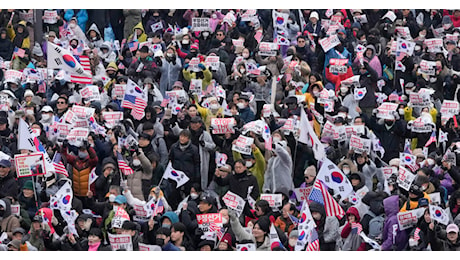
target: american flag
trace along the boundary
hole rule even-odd
[[[137,50],[139,45],[139,42],[137,41],[131,41],[133,42],[129,42],[128,45],[130,51],[133,52]]]
[[[352,224],[351,222],[351,227],[353,235],[354,234],[359,234],[361,233],[363,229],[362,230],[362,225],[359,223],[357,223],[353,222]]]
[[[436,142],[436,131],[433,131],[429,139],[425,145],[425,147],[427,147],[433,143],[434,142]]]
[[[17,47],[15,47],[14,52],[13,54],[22,58],[23,58],[25,54],[25,50]]]
[[[209,231],[211,232],[215,232],[217,236],[219,241],[222,239],[224,234],[222,230],[223,228],[219,226],[215,223],[214,222],[210,222],[209,227]]]
[[[162,199],[160,198],[158,198],[158,202],[155,206],[155,208],[153,212],[153,217],[157,216],[158,214],[163,212],[164,208]]]
[[[56,173],[62,174],[63,175],[67,177],[69,177],[69,175],[66,168],[63,163],[61,159],[61,155],[60,153],[56,153],[53,159],[53,165],[55,168]]]
[[[334,199],[330,194],[327,189],[322,183],[319,179],[316,179],[314,186],[309,196],[309,199],[316,202],[321,204],[324,205],[327,217],[328,216],[337,216],[341,219],[345,214],[345,213],[341,206]]]
[[[70,74],[70,79],[72,83],[85,84],[92,84],[92,77],[85,77],[77,75]],[[84,70],[85,71],[91,75],[91,70],[89,57],[81,55],[82,56],[76,56],[77,60],[78,59]]]
[[[147,106],[147,95],[143,89],[138,86],[133,81],[129,79],[127,83],[124,97],[121,106],[124,108],[128,108],[132,109],[131,114],[136,120],[140,120],[144,117],[145,113],[145,109]]]
[[[417,227],[414,232],[413,238],[417,241],[420,240],[420,233],[421,229]]]
[[[316,230],[317,229],[312,229],[310,237],[310,241],[307,247],[306,246],[306,251],[320,251],[319,239],[318,234]]]
[[[117,157],[118,165],[120,169],[124,175],[130,175],[134,173],[133,171],[125,161],[122,155],[118,152],[117,153]]]

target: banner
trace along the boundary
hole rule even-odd
[[[401,230],[405,230],[412,227],[416,225],[418,221],[418,219],[424,215],[425,208],[419,208],[417,209],[416,209],[404,212],[400,212],[397,214],[397,218],[400,231]]]
[[[421,60],[419,67],[419,72],[427,75],[434,76],[435,76],[436,68],[436,62],[433,61]]]
[[[412,105],[412,107],[420,108],[427,107],[431,104],[430,95],[426,93],[410,93],[409,98],[410,101]]]
[[[12,70],[10,69],[6,71],[4,75],[5,80],[3,81],[8,82],[10,82],[18,84],[22,81],[22,77],[23,73],[19,71],[15,70]]]
[[[329,51],[331,49],[340,44],[340,41],[337,35],[332,35],[326,38],[320,39],[319,42],[323,49],[325,53]]]
[[[209,213],[207,214],[198,214],[196,215],[198,226],[203,232],[204,234],[202,237],[210,239],[216,241],[217,236],[218,237],[223,237],[222,230],[223,225],[222,221],[222,217],[221,213]],[[216,235],[220,232],[220,236]]]
[[[349,149],[354,151],[356,153],[361,154],[364,152],[365,152],[369,155],[370,153],[371,141],[372,140],[368,139],[361,138],[355,135],[352,135],[350,139],[350,141],[349,145],[350,145]]]
[[[108,233],[108,236],[110,244],[112,248],[112,251],[123,250],[129,251],[133,251],[132,239],[131,235],[127,234],[119,234],[119,235]]]
[[[393,111],[394,112],[398,108],[398,104],[395,103],[385,102],[377,108],[377,112],[378,111],[376,115],[377,118],[386,119],[394,119]]]
[[[280,194],[261,194],[260,196],[260,200],[266,200],[271,208],[277,208],[283,206],[282,203],[282,195]]]
[[[89,85],[81,90],[80,91],[80,95],[88,101],[101,101],[101,97],[98,86],[94,85]]]
[[[141,243],[138,243],[139,249],[139,251],[162,251],[161,247],[157,245],[153,245]]]
[[[57,22],[57,11],[55,10],[45,10],[44,12],[43,19],[43,23],[52,24],[58,23]]]
[[[67,140],[69,140],[69,143],[74,145],[77,146],[81,146],[82,142],[87,140],[89,133],[90,130],[86,128],[75,128],[71,129],[67,137]]]
[[[109,128],[112,128],[118,124],[123,120],[123,112],[104,112],[106,111],[102,112],[102,117],[105,122],[105,126]]]
[[[219,56],[207,56],[205,60],[205,65],[213,70],[218,70],[220,66],[220,60]]]
[[[440,110],[441,114],[446,115],[458,115],[459,113],[459,103],[456,101],[448,100],[444,100],[443,102]]]
[[[343,127],[345,127],[345,130],[347,138],[349,138],[353,135],[357,135],[358,136],[365,133],[364,125],[347,125]]]
[[[430,39],[425,39],[424,42],[428,49],[428,52],[435,53],[443,52],[443,39],[441,38],[432,38]]]
[[[435,131],[435,124],[431,122],[425,121],[424,118],[420,117],[416,119],[408,122],[407,124],[407,128],[416,133],[431,133],[434,129]]]
[[[410,56],[412,56],[414,49],[416,44],[413,42],[401,39],[402,38],[398,38],[397,41],[397,46],[396,51],[398,52],[402,52],[406,53]]]
[[[16,154],[14,157],[15,164],[17,176],[18,178],[25,177],[41,175],[45,175],[46,173],[44,154],[41,152],[34,152],[36,153],[24,154]]]
[[[251,146],[254,142],[254,139],[250,137],[246,137],[246,136],[241,135],[237,138],[236,143],[237,144],[232,145],[232,150],[238,152],[242,154],[250,155],[252,151]]]
[[[300,188],[295,188],[294,190],[296,197],[296,198],[298,202],[303,201],[308,201],[308,197],[312,190],[313,186],[308,186],[310,187]]]
[[[236,124],[236,120],[233,118],[211,118],[212,135],[213,134],[220,134],[231,133],[235,133],[235,132],[234,128]]]
[[[197,31],[201,32],[202,31],[208,31],[212,28],[210,28],[209,18],[203,18],[193,17],[192,20],[192,31],[196,32]]]
[[[230,191],[228,191],[222,198],[223,201],[227,207],[232,209],[235,210],[238,217],[242,214],[245,204],[246,203],[245,200],[236,194]]]
[[[353,17],[354,21],[362,24],[368,23],[368,20],[366,15],[364,14],[362,15],[358,15]]]
[[[381,168],[384,176],[387,180],[393,175],[397,176],[399,174],[398,172],[398,168],[391,166],[386,166]]]
[[[412,183],[416,176],[416,175],[412,173],[408,170],[403,167],[400,166],[399,169],[399,173],[397,181],[398,186],[408,191]]]
[[[75,114],[74,115],[80,118],[90,119],[93,115],[94,117],[95,108],[86,107],[82,106],[75,105],[73,106],[71,111]]]

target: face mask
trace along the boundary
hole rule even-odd
[[[205,37],[209,36],[209,32],[204,32],[202,33],[203,37]]]
[[[74,49],[76,49],[78,45],[76,44],[71,44],[71,47]]]
[[[217,15],[216,14],[212,14],[211,18],[214,19],[218,18],[217,17]]]
[[[240,109],[244,109],[245,107],[246,106],[242,103],[237,103],[238,108]]]
[[[444,24],[443,26],[444,30],[448,30],[451,26],[451,24]]]
[[[163,240],[165,239],[160,238],[156,238],[156,245],[161,246],[163,246],[165,241]]]
[[[338,116],[344,118],[344,119],[348,117],[347,116],[345,113],[338,113]]]
[[[92,40],[95,41],[97,40],[97,37],[93,37]]]
[[[428,160],[427,158],[427,163],[431,166],[435,164],[435,161],[433,159],[429,158]]]
[[[242,54],[243,58],[247,59],[249,56],[249,54],[245,53]]]
[[[169,224],[162,224],[162,227],[170,229],[169,228],[172,226]]]
[[[88,153],[86,152],[79,151],[78,153],[78,157],[81,159],[83,159],[87,157],[88,155]]]
[[[319,92],[317,91],[313,91],[313,94],[315,97],[319,96]]]
[[[398,111],[399,115],[403,116],[404,114],[404,109],[398,109]]]
[[[226,218],[222,218],[222,224],[224,225],[228,223],[228,219]]]
[[[435,77],[430,77],[430,80],[428,80],[432,83],[436,82],[437,80],[437,78]]]
[[[406,90],[406,94],[409,95],[412,93],[412,90]]]
[[[245,69],[241,69],[238,71],[242,74],[245,74]]]
[[[26,110],[26,114],[29,115],[34,115],[34,111],[32,110]]]
[[[346,87],[341,87],[340,90],[342,93],[346,93],[348,90],[348,88]]]
[[[273,143],[277,143],[277,142],[281,141],[281,138],[279,137],[273,137],[272,140],[273,138]]]
[[[217,110],[219,107],[219,105],[217,104],[213,104],[209,107],[213,110]]]
[[[297,243],[297,239],[293,238],[290,238],[289,240],[289,244],[291,247],[295,247],[296,243]]]
[[[140,160],[136,159],[134,160],[133,161],[133,166],[135,166],[136,167],[141,165],[141,164]]]
[[[170,53],[165,54],[168,56],[166,57],[170,57],[170,58],[174,56],[172,55],[174,54]]]
[[[349,174],[350,173],[350,169],[348,168],[344,168],[341,170],[345,173],[343,174]]]
[[[252,161],[246,161],[245,166],[248,168],[252,167],[253,165]]]
[[[190,193],[190,197],[194,200],[198,198],[200,196],[196,193]]]
[[[189,44],[189,40],[182,40],[182,44],[186,45]]]

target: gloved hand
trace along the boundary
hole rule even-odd
[[[186,69],[187,70],[189,66],[189,64],[185,64],[184,69]]]
[[[121,180],[120,183],[120,187],[124,190],[128,190],[129,188],[127,182],[127,180]]]
[[[198,67],[202,70],[206,70],[206,68],[204,64],[200,63],[199,65],[198,63]]]
[[[205,141],[204,140],[200,140],[199,142],[200,146],[204,147],[205,145]]]

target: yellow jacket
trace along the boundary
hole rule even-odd
[[[413,116],[413,108],[411,107],[406,106],[404,109],[404,120],[407,122],[417,119]],[[437,111],[434,107],[430,109],[429,113],[431,114],[432,118],[434,124],[436,124]],[[411,150],[412,150],[416,149],[418,141],[418,139],[417,138],[413,138],[411,144]]]
[[[136,29],[141,29],[142,31],[141,35],[137,36],[137,39],[139,43],[148,41],[147,40],[147,34],[146,36],[144,28],[141,21],[135,26],[133,28],[133,34],[131,34],[128,38],[128,42],[132,41],[134,36],[135,30]]]
[[[266,162],[264,157],[258,147],[253,153],[256,162],[255,163],[250,169],[247,169],[256,177],[259,187],[259,191],[262,191],[262,189],[264,182],[264,176],[266,168]],[[240,153],[235,151],[232,151],[233,157],[235,162],[236,161],[243,158],[242,157]]]
[[[210,132],[209,131],[209,128],[211,124],[211,119],[214,118],[223,118],[224,112],[223,108],[221,107],[215,112],[217,113],[213,113],[212,110],[201,106],[200,105],[197,99],[196,95],[193,95],[194,101],[195,99],[195,104],[197,107],[197,109],[201,116],[206,127],[206,131]]]
[[[16,36],[16,32],[11,24],[7,28],[7,34],[8,36],[11,40],[13,42]],[[28,37],[24,38],[21,47],[23,49],[29,49],[30,47],[30,39],[31,38]],[[27,30],[26,22],[24,21],[20,21],[19,24],[20,25],[24,26],[24,30]]]

